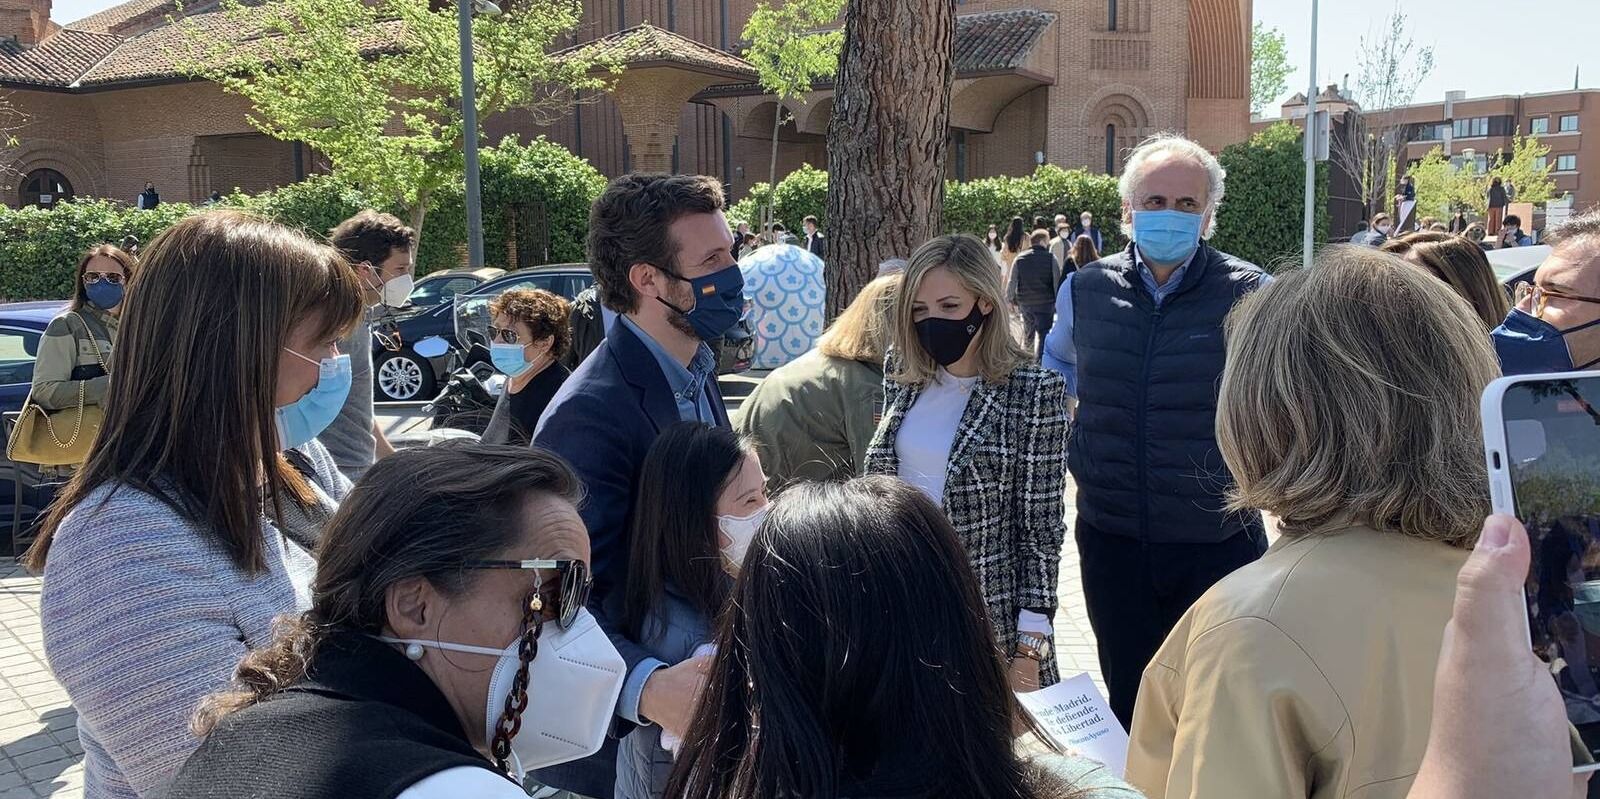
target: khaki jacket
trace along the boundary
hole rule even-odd
[[[882,415],[884,402],[882,365],[827,356],[814,349],[770,373],[745,400],[733,420],[735,430],[756,440],[769,486],[774,490],[794,482],[838,480],[861,475],[867,447]]]
[[[1261,560],[1237,570],[1208,591],[1182,618],[1144,672],[1136,706],[1127,769],[1127,780],[1154,799],[1404,798],[1419,766],[1428,735],[1437,655],[1452,608],[1456,575],[1469,552],[1443,544],[1355,526],[1341,531],[1279,540]]]

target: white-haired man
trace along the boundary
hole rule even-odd
[[[1260,269],[1205,244],[1224,194],[1225,172],[1214,156],[1201,146],[1174,134],[1149,138],[1129,156],[1120,181],[1124,229],[1132,231],[1133,244],[1069,275],[1058,293],[1056,323],[1047,340],[1044,364],[1066,375],[1068,391],[1078,402],[1068,466],[1077,484],[1076,533],[1088,614],[1096,635],[1111,708],[1126,727],[1130,723],[1142,671],[1178,619],[1214,582],[1264,553],[1266,542],[1259,513],[1223,513],[1230,479],[1214,438],[1217,386],[1224,364],[1223,321],[1237,300],[1271,279]]]

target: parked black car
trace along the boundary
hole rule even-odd
[[[426,358],[416,353],[411,344],[430,336],[439,336],[448,341],[455,341],[454,300],[481,297],[485,303],[505,289],[516,287],[542,288],[570,299],[593,281],[587,267],[583,263],[540,266],[519,270],[479,283],[465,291],[455,291],[451,300],[429,307],[409,307],[375,323],[373,344],[374,396],[377,401],[419,401],[431,399],[446,376],[448,356]],[[459,275],[465,270],[452,270],[452,274]]]

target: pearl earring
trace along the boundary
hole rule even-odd
[[[424,651],[424,647],[418,643],[409,643],[405,649],[405,656],[413,662],[418,661],[423,657]]]

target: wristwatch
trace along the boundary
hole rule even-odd
[[[1051,638],[1033,635],[1028,633],[1019,633],[1017,637],[1016,655],[1042,662],[1050,657],[1052,649]]]

